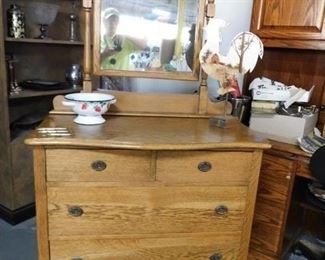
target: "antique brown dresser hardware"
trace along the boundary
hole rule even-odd
[[[203,172],[207,172],[211,170],[212,166],[211,163],[204,161],[205,162],[200,162],[198,166],[198,169]]]
[[[73,216],[74,217],[79,217],[83,215],[83,213],[84,213],[82,208],[78,206],[72,206],[68,208],[69,215]]]
[[[106,169],[107,165],[104,161],[97,160],[99,161],[94,161],[91,165],[92,169],[94,169],[96,171],[102,171]]]
[[[210,257],[210,260],[221,260],[222,259],[222,255],[217,253],[213,255]]]
[[[222,205],[221,205],[215,208],[215,210],[216,214],[221,215],[226,215],[228,212],[228,208],[226,206]]]

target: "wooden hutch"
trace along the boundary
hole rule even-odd
[[[314,93],[310,102],[320,108],[325,102],[325,79],[324,75],[325,67],[325,4],[325,0],[313,1],[303,0],[299,1],[289,0],[254,0],[251,24],[251,31],[261,38],[265,47],[265,54],[263,60],[259,61],[254,71],[246,77],[246,93],[248,94],[248,85],[254,78],[262,76],[290,85],[294,85],[308,89],[315,85]],[[252,233],[251,247],[252,259],[286,259],[289,250],[301,233],[308,232],[313,234],[324,240],[325,229],[324,220],[324,212],[310,205],[305,202],[306,185],[312,178],[309,169],[309,161],[310,155],[303,152],[296,146],[272,141],[272,149],[264,153]],[[324,111],[320,111],[318,127],[323,130],[325,120]]]

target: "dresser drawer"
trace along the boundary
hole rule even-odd
[[[249,152],[221,152],[199,151],[191,151],[185,152],[159,152],[157,160],[157,181],[168,183],[204,183],[212,185],[246,185],[249,181],[252,170],[252,165],[253,155]]]
[[[96,150],[84,150],[62,149],[58,150],[52,149],[46,151],[47,160],[46,164],[47,170],[47,181],[87,181],[96,182],[107,181],[114,182],[123,181],[127,182],[142,181],[150,181],[154,180],[154,169],[151,169],[151,152],[147,151],[135,151],[113,150],[106,151]]]
[[[69,260],[74,259],[97,259],[108,260],[127,259],[138,260],[173,259],[196,260],[209,259],[214,255],[218,255],[223,257],[219,259],[238,259],[238,250],[240,243],[240,237],[235,233],[221,236],[213,233],[202,235],[188,235],[184,237],[176,237],[177,234],[171,237],[132,238],[122,239],[85,240],[67,241],[50,241],[51,259]]]
[[[127,234],[185,233],[212,232],[222,233],[242,230],[242,228],[247,191],[246,187],[161,187],[157,188],[153,187],[91,187],[85,187],[48,187],[48,208],[49,234],[51,238],[63,236],[102,235]]]

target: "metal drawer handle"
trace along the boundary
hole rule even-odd
[[[212,169],[212,165],[211,163],[207,161],[202,161],[204,162],[200,162],[198,165],[198,169],[203,172],[207,172],[211,170]]]
[[[75,257],[71,258],[71,260],[83,260],[83,258],[78,257]]]
[[[218,253],[213,254],[211,257],[210,255],[210,260],[221,260],[222,259],[222,255]]]
[[[91,166],[93,170],[98,171],[102,171],[106,169],[107,168],[107,164],[103,161],[99,160],[92,162]]]
[[[228,208],[226,206],[222,205],[221,205],[215,208],[215,210],[216,214],[220,215],[224,215],[228,213]]]
[[[78,206],[72,206],[70,207],[69,207],[68,211],[71,216],[76,217],[81,217],[79,216],[83,215],[84,212],[82,208]]]

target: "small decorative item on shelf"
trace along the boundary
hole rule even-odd
[[[15,58],[11,55],[7,55],[9,56],[6,56],[7,68],[8,80],[8,84],[9,86],[8,91],[10,96],[17,94],[21,91],[21,89],[17,82],[15,74],[15,68],[14,64],[18,62],[18,60],[14,59]]]
[[[27,14],[28,19],[30,19],[32,23],[39,25],[40,25],[40,30],[41,34],[37,37],[35,38],[40,39],[48,39],[48,26],[53,23],[59,10],[60,6],[56,4],[41,2],[29,2],[27,5]]]
[[[25,38],[25,15],[24,13],[17,4],[11,4],[9,9],[7,11],[7,24],[8,34],[7,32],[8,37],[17,38]]]
[[[73,0],[72,3],[72,11],[69,15],[70,24],[69,25],[69,41],[78,41],[79,39],[79,37],[78,32],[79,34],[78,27],[78,17],[76,13],[76,9],[78,0]]]
[[[264,50],[262,41],[254,34],[250,32],[241,32],[234,37],[232,41],[227,55],[225,56],[220,53],[219,46],[221,41],[220,28],[226,27],[226,21],[215,18],[210,20],[206,27],[207,35],[206,43],[205,43],[200,52],[200,62],[204,71],[210,76],[220,82],[220,86],[218,90],[219,95],[225,96],[224,102],[225,102],[223,117],[215,117],[211,119],[212,124],[222,128],[226,128],[226,106],[229,97],[229,93],[239,93],[239,89],[237,81],[237,74],[243,74],[254,69],[259,57],[262,58]]]
[[[72,64],[68,69],[66,72],[66,79],[69,84],[74,88],[81,87],[82,85],[82,69],[80,65],[78,64]]]

